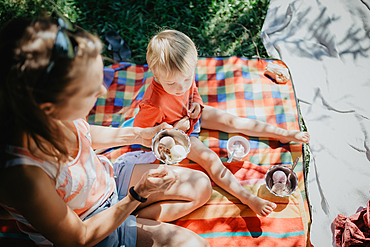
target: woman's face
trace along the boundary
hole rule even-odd
[[[85,118],[88,114],[94,105],[98,97],[106,93],[107,91],[103,84],[103,62],[101,56],[99,55],[83,70],[83,74],[79,77],[74,80],[67,86],[65,90],[66,94],[74,93],[72,96],[65,100],[64,104],[60,106],[56,106],[55,111],[50,115],[59,120],[64,121],[71,121],[75,120],[79,118]]]

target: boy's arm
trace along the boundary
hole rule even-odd
[[[198,120],[201,113],[204,107],[204,105],[201,97],[198,91],[198,89],[194,80],[193,85],[193,96],[192,94],[193,101],[191,105],[189,111],[191,120],[192,119],[196,119]]]
[[[195,80],[194,82],[194,86],[193,84],[194,88],[193,97],[193,101],[200,104],[201,108],[203,109],[204,106],[203,101],[198,91],[198,89],[195,83]]]
[[[143,128],[148,127],[153,127],[158,124],[163,122],[163,115],[158,107],[152,105],[148,103],[143,103],[142,101],[139,105],[140,109],[136,116],[135,117],[133,124],[134,127],[139,127]]]

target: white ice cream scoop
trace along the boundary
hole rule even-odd
[[[231,149],[234,151],[235,151],[235,155],[238,156],[243,156],[244,154],[244,146],[239,142],[241,141],[236,141],[233,145]]]
[[[174,145],[170,150],[170,151],[172,158],[171,160],[174,161],[181,160],[186,157],[187,153],[184,147],[180,145]]]
[[[173,138],[169,136],[165,136],[161,138],[159,142],[159,144],[161,144],[165,146],[166,148],[171,149],[175,144],[175,142]]]
[[[286,174],[282,171],[280,170],[278,170],[273,173],[272,178],[274,184],[277,183],[286,184],[287,182],[287,178]]]

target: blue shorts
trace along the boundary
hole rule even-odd
[[[110,247],[117,246],[134,247],[136,246],[137,230],[137,226],[136,217],[130,214],[123,223],[114,231],[107,237],[99,243],[94,246],[99,247]],[[92,213],[86,219],[112,206],[119,202],[118,197],[117,190],[115,190],[113,194],[98,208]]]
[[[199,118],[199,119],[194,126],[194,130],[192,132],[189,136],[189,137],[193,136],[199,138],[199,136],[201,129],[201,118]]]
[[[153,157],[148,152],[138,151],[136,152],[128,153],[123,155],[119,157],[113,165],[116,185],[116,187],[113,193],[104,203],[88,216],[87,215],[86,219],[114,205],[127,195],[128,188],[134,166],[139,163],[150,163],[154,162]],[[137,226],[136,217],[130,214],[126,219],[120,226],[107,237],[95,246],[100,247],[111,247],[115,246],[134,247],[136,246],[137,232]]]

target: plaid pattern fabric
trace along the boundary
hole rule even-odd
[[[239,116],[262,121],[289,130],[300,130],[296,101],[293,85],[290,79],[286,84],[278,84],[264,75],[266,65],[273,60],[261,59],[248,59],[240,57],[210,58],[201,57],[198,61],[195,79],[201,96],[205,104],[218,108]],[[259,172],[250,173],[245,185],[255,193],[262,193],[261,196],[275,202],[280,206],[295,205],[295,209],[290,208],[291,212],[278,214],[274,212],[271,216],[261,218],[250,212],[242,217],[248,217],[246,220],[258,221],[262,225],[267,224],[271,226],[272,222],[280,222],[266,232],[260,228],[261,236],[266,237],[272,241],[258,242],[258,246],[305,246],[307,239],[309,212],[305,194],[304,171],[302,158],[295,169],[299,179],[299,194],[295,193],[294,200],[290,197],[288,201],[283,202],[278,198],[265,191],[261,192],[255,188],[263,186],[263,175],[271,165],[291,165],[294,158],[302,156],[302,144],[295,143],[283,144],[273,139],[244,136],[250,141],[251,147],[250,153],[244,158],[244,162],[234,162],[234,174],[240,170],[245,171],[248,175],[248,169],[259,167]],[[132,119],[139,110],[138,105],[141,100],[153,74],[148,69],[147,65],[138,65],[127,63],[119,63],[106,68],[105,77],[114,79],[107,82],[110,86],[106,95],[98,99],[96,104],[88,116],[88,122],[92,124],[117,127],[124,126],[130,126]],[[209,219],[196,218],[204,223],[200,228],[189,227],[209,240],[212,246],[225,246],[216,240],[223,238],[230,246],[241,246],[239,239],[235,245],[229,238],[246,238],[244,245],[248,245],[248,236],[252,239],[259,236],[257,232],[244,229],[245,235],[238,235],[239,230],[235,229],[230,225],[216,234],[216,230],[208,232]],[[216,152],[224,163],[227,159],[226,145],[228,138],[236,134],[230,134],[222,132],[202,129],[199,138],[207,146]],[[244,210],[248,206],[235,204],[237,200],[221,189],[214,185],[214,193],[209,203],[176,223],[184,226],[195,225],[186,220],[208,207],[217,207],[219,212],[226,204],[222,200],[233,203],[237,207]],[[104,154],[113,162],[123,153],[139,149],[150,150],[139,145],[133,145],[109,150]],[[230,218],[229,223],[236,224],[241,216],[234,210],[235,215],[224,217],[216,214],[213,220]],[[186,166],[198,166],[185,159],[180,163]],[[214,203],[214,197],[223,198],[220,203]],[[299,239],[282,243],[280,239],[292,239]],[[295,230],[288,230],[290,224],[295,224]],[[292,217],[298,220],[299,224],[290,221]],[[279,230],[279,226],[288,226],[285,228]]]
[[[307,235],[308,230],[307,228],[308,224],[306,211],[300,191],[296,190],[291,196],[282,198],[275,196],[269,192],[264,183],[264,176],[267,170],[265,166],[257,166],[246,161],[241,161],[224,165],[233,173],[243,186],[253,194],[277,204],[277,208],[267,217],[261,217],[256,215],[248,206],[241,204],[239,200],[229,194],[214,184],[213,185],[213,192],[209,201],[204,205],[190,214],[176,221],[175,224],[190,229],[206,239],[214,247],[229,246],[233,247],[246,246],[276,246],[286,247],[309,246]],[[198,164],[183,164],[182,166],[204,171]]]

